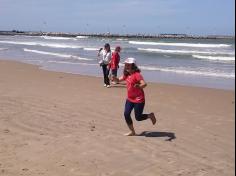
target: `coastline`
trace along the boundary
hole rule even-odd
[[[12,36],[16,35],[35,36],[43,36],[62,37],[75,37],[79,36],[88,37],[100,37],[105,38],[103,37],[110,38],[135,38],[140,39],[138,38],[147,39],[235,39],[235,36],[221,35],[212,35],[200,36],[196,35],[178,34],[160,34],[156,35],[150,34],[121,34],[101,33],[90,33],[92,34],[84,33],[73,33],[53,32],[47,32],[39,31],[41,32],[31,31],[22,31],[15,30],[11,31],[0,31],[0,35],[8,35]]]
[[[0,58],[7,58],[28,63],[32,63],[36,65],[41,65],[45,69],[49,70],[95,76],[99,76],[102,74],[98,71],[97,63],[96,50],[104,44],[104,40],[124,47],[121,59],[131,56],[138,59],[139,65],[147,81],[152,82],[172,84],[187,85],[202,87],[235,90],[235,71],[234,67],[235,63],[234,50],[234,45],[231,40],[192,40],[178,39],[174,40],[170,39],[163,41],[152,39],[144,41],[144,39],[137,39],[141,41],[135,41],[136,39],[108,38],[102,39],[82,36],[78,36],[74,38],[68,37],[47,37],[47,32],[45,35],[40,37],[18,36],[3,36],[0,42],[2,50],[0,53]],[[199,49],[192,49],[199,46],[203,48]],[[222,51],[225,47],[227,51]],[[209,53],[205,55],[199,53]],[[225,55],[221,58],[223,52]],[[79,63],[86,64],[83,66]],[[152,44],[156,45],[158,46],[152,46]],[[168,47],[166,48],[166,43]]]
[[[17,62],[0,60],[0,159],[0,171],[2,175],[14,176],[20,174],[32,176],[37,175],[63,176],[68,175],[73,176],[80,175],[84,176],[89,175],[125,176],[142,175],[154,176],[158,175],[183,176],[191,175],[226,176],[233,176],[235,163],[235,91],[222,90],[207,88],[150,83],[145,90],[147,101],[145,111],[155,111],[158,121],[156,126],[152,126],[150,121],[140,122],[134,121],[137,133],[141,136],[129,137],[122,136],[128,130],[122,116],[126,90],[125,85],[118,85],[108,89],[103,87],[102,78],[57,72],[53,72],[40,69],[36,66]]]

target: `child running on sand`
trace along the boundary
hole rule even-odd
[[[153,125],[156,123],[156,118],[154,114],[154,113],[147,114],[143,114],[143,112],[145,104],[145,95],[143,90],[147,85],[142,76],[139,69],[136,64],[136,60],[133,58],[127,58],[124,63],[125,63],[123,76],[119,78],[114,78],[115,82],[126,81],[127,87],[127,96],[128,96],[126,101],[125,106],[124,114],[126,122],[129,128],[130,132],[124,135],[131,136],[132,136],[136,135],[135,131],[131,117],[131,113],[134,108],[135,116],[136,120],[139,121],[149,119],[151,120]]]
[[[115,77],[117,77],[118,68],[119,68],[120,57],[119,53],[121,52],[121,47],[119,46],[118,45],[115,49],[115,50],[112,54],[111,60],[109,64],[109,67],[111,71],[111,80],[114,84],[114,82],[113,82]]]

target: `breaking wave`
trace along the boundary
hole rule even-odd
[[[139,66],[139,68],[143,70],[154,71],[170,72],[172,73],[194,75],[205,76],[212,77],[229,78],[233,79],[234,77],[235,79],[235,74],[233,73],[225,73],[219,72],[217,73],[209,71],[203,71],[199,70],[199,71],[192,70],[188,70],[173,68],[162,68],[147,66]]]
[[[216,48],[229,47],[232,45],[224,44],[209,44],[193,43],[172,43],[156,42],[147,42],[133,41],[129,41],[130,44],[143,45],[149,45],[164,46],[172,46],[187,47],[191,47],[206,48]]]
[[[211,56],[197,55],[192,55],[194,58],[203,59],[217,61],[235,61],[235,57],[230,57],[216,56]]]
[[[24,48],[25,53],[26,52],[30,52],[39,54],[48,55],[60,57],[66,58],[70,58],[80,60],[88,60],[86,61],[90,60],[94,60],[92,59],[84,58],[76,56],[65,54],[50,52],[41,51],[37,50],[32,50]]]
[[[139,48],[137,49],[141,51],[152,52],[161,53],[176,54],[211,54],[215,55],[220,54],[228,54],[233,55],[236,53],[231,52],[215,51],[207,51],[191,50],[170,50],[166,49],[168,50],[162,49],[146,48]]]
[[[77,45],[63,44],[53,43],[37,42],[23,42],[15,41],[17,42],[11,41],[0,41],[0,43],[11,44],[21,45],[36,46],[41,46],[55,48],[82,48],[82,47]]]

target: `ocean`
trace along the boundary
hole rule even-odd
[[[117,38],[77,36],[73,38],[67,37],[35,36],[29,36],[17,35],[15,36],[0,36],[0,59],[11,60],[37,65],[42,69],[61,72],[102,77],[102,71],[98,63],[97,51],[106,43],[110,43],[113,51],[116,46],[122,46],[120,68],[117,74],[121,75],[123,71],[123,66],[122,62],[128,57],[135,57],[138,65],[141,70],[144,77],[147,82],[165,83],[191,86],[212,88],[230,90],[235,90],[235,39],[162,39],[158,38],[154,39],[130,38]]]

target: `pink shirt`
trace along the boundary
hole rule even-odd
[[[139,81],[144,80],[142,75],[138,72],[136,72],[130,75],[126,76],[125,76],[122,78],[126,81],[127,87],[127,94],[128,98],[127,99],[132,102],[135,103],[141,103],[145,102],[145,97],[143,89],[138,88],[134,87],[134,85],[139,83]]]

